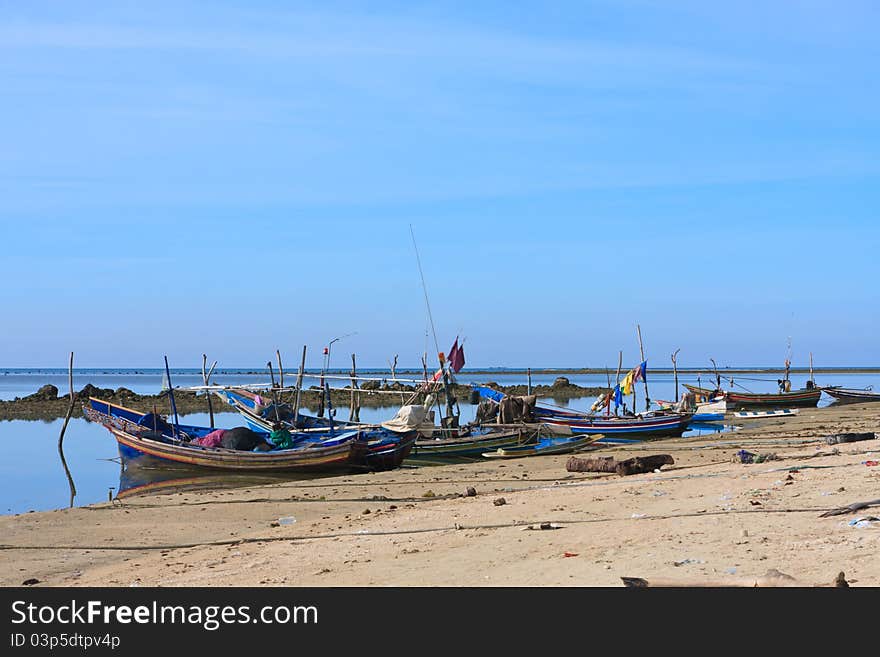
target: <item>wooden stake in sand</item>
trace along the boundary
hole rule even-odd
[[[76,492],[76,488],[71,474],[68,467],[63,450],[63,440],[76,400],[73,387],[73,365],[74,353],[71,351],[69,363],[69,391],[70,401],[63,425],[59,436],[58,447],[60,458],[68,480],[70,491],[70,506],[72,509]]]

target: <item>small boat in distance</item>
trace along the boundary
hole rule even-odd
[[[807,388],[788,392],[768,393],[753,393],[726,391],[715,391],[689,384],[684,384],[685,388],[694,393],[709,398],[720,397],[727,402],[729,408],[737,410],[766,407],[786,408],[793,407],[816,407],[823,391],[820,387]]]

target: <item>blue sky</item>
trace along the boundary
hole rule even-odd
[[[684,366],[782,363],[791,336],[794,364],[851,365],[880,363],[877,263],[880,160],[878,5],[868,2],[711,3],[610,0],[606,2],[359,3],[229,2],[0,2],[0,256],[3,366],[63,366],[72,349],[80,366],[159,366],[165,352],[176,367],[196,366],[204,351],[227,367],[261,365],[280,347],[290,362],[306,343],[317,367],[320,347],[335,336],[357,332],[334,347],[340,364],[354,350],[364,366],[381,366],[397,352],[403,365],[415,365],[426,346],[426,313],[408,225],[417,235],[441,349],[461,332],[471,366],[606,366],[622,348],[627,363],[637,358],[636,324],[640,322],[650,361],[663,366],[677,347]]]

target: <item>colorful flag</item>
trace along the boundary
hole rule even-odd
[[[613,398],[615,405],[615,410],[622,405],[623,401],[623,395],[619,384],[614,389],[613,394]]]
[[[646,367],[647,361],[643,361],[638,367],[633,370],[634,374],[633,382],[640,380],[646,380]]]
[[[456,337],[455,341],[449,352],[448,360],[450,367],[454,373],[458,373],[461,370],[465,363],[465,358],[462,345],[461,347],[458,342],[458,337]]]

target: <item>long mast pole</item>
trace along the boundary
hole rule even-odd
[[[622,349],[619,352],[619,358],[616,377],[616,386],[619,387],[620,381],[620,376],[622,365]],[[619,415],[617,404],[615,410],[615,415]]]
[[[646,376],[642,376],[643,380],[645,392],[645,412],[649,411],[651,401],[649,397],[647,381]],[[645,362],[645,356],[643,346],[642,338],[640,329],[640,325],[637,324],[637,330],[640,350],[641,358],[641,362]],[[635,407],[634,410],[635,413]]]

